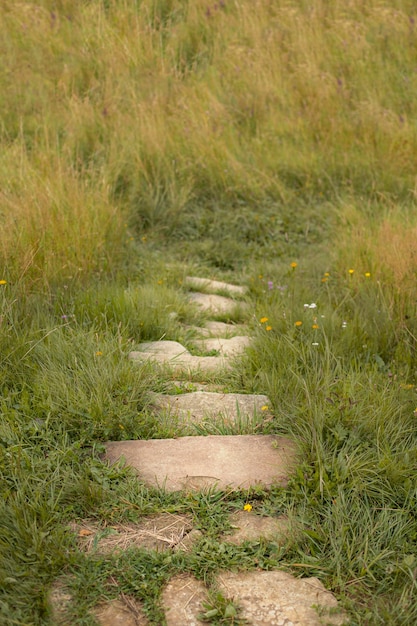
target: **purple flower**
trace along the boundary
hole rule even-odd
[[[272,281],[268,281],[268,289],[271,290],[273,289],[273,283]]]

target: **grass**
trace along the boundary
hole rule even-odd
[[[218,569],[280,568],[299,576],[316,576],[338,596],[355,626],[416,623],[416,558],[417,382],[415,162],[416,154],[415,5],[408,0],[337,3],[190,2],[186,0],[100,1],[78,3],[45,1],[1,4],[0,137],[0,622],[25,626],[53,624],[47,592],[58,578],[72,589],[71,623],[93,624],[92,610],[99,598],[130,594],[142,600],[151,623],[162,624],[161,591],[171,575],[188,571],[211,586],[205,617],[212,623],[238,623],[239,608],[219,594],[213,582]],[[100,460],[105,440],[176,437],[175,423],[155,417],[150,407],[153,392],[167,391],[168,371],[128,362],[127,355],[139,342],[169,339],[192,345],[193,327],[207,318],[187,302],[184,276],[199,275],[248,286],[249,313],[238,312],[256,339],[253,347],[235,370],[206,379],[226,391],[267,393],[275,419],[239,420],[233,428],[223,420],[201,426],[201,433],[261,432],[294,437],[303,458],[287,489],[172,494],[144,487],[125,467],[108,467]],[[134,550],[118,557],[98,558],[81,552],[67,524],[79,519],[127,523],[163,511],[192,514],[194,525],[205,533],[189,553]],[[288,512],[303,532],[283,547],[267,541],[228,545],[220,537],[231,528],[228,515],[250,502],[258,515]]]

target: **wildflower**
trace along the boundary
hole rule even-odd
[[[6,285],[7,283],[7,281],[3,279],[1,280],[0,281],[0,285]]]
[[[348,271],[351,276],[352,276],[355,270],[353,269],[349,269]]]
[[[267,411],[269,407],[267,406],[269,405],[264,405],[261,407],[261,411]]]
[[[347,323],[348,322],[344,321],[342,323],[342,328],[346,328],[347,327]]]
[[[330,273],[329,272],[325,272],[324,274],[325,275],[323,276],[328,278],[330,275]]]
[[[261,274],[260,273],[258,277],[261,281],[263,279],[263,275]]]
[[[317,346],[320,344],[317,342],[313,342],[312,344],[313,346]]]
[[[371,273],[369,272],[365,272],[365,277],[369,278],[371,275]]]
[[[296,262],[292,262],[291,264],[291,268],[294,270],[298,265],[298,263]]]
[[[266,317],[262,317],[260,320],[260,321],[262,324],[267,322],[268,320],[268,318]]]
[[[119,428],[123,430],[124,430],[124,426],[121,424],[119,424]]]
[[[97,356],[101,356],[103,355],[102,351],[98,351],[94,354]]]
[[[247,503],[246,503],[243,508],[244,511],[250,512],[252,509],[253,508],[251,504]]]
[[[328,280],[328,278],[327,277],[323,277],[321,280],[322,283],[326,283]]]
[[[141,237],[141,240],[144,244],[147,240],[147,236],[145,235]]]
[[[312,304],[308,305],[308,308],[313,309],[317,308],[317,304],[315,303],[310,303]]]
[[[296,327],[300,327],[302,325],[302,321],[296,321],[295,324]]]
[[[271,331],[272,330],[272,326],[268,326],[270,325],[266,326],[266,331]]]
[[[317,324],[313,324],[312,327],[314,329],[319,329],[319,325]]]
[[[157,281],[157,283],[158,285],[162,285],[163,284],[163,280],[161,279]]]
[[[401,383],[400,386],[401,389],[404,389],[409,390],[414,388],[414,385],[410,384],[407,384]]]
[[[271,290],[273,289],[273,283],[272,281],[268,281],[268,289]]]

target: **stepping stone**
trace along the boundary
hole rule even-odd
[[[167,626],[199,626],[201,623],[196,616],[204,612],[203,604],[208,598],[207,591],[203,583],[190,575],[178,575],[171,579],[163,591],[162,596],[162,602],[165,613],[166,623]]]
[[[138,600],[130,596],[124,595],[119,599],[115,599],[99,605],[93,612],[94,617],[101,626],[148,626],[149,623],[143,612],[142,604]]]
[[[198,337],[207,338],[230,338],[236,336],[245,336],[248,331],[248,327],[243,324],[231,324],[213,320],[205,322],[203,327],[183,325],[183,328],[187,331],[193,331]]]
[[[69,626],[72,622],[68,615],[68,611],[72,601],[72,597],[67,587],[65,577],[63,577],[55,580],[48,594],[48,601],[51,609],[52,623],[56,626]]]
[[[239,616],[247,620],[249,624],[255,624],[261,626],[322,626],[327,625],[340,626],[348,621],[345,614],[333,614],[339,603],[332,593],[327,590],[317,578],[298,579],[289,574],[279,571],[254,571],[241,573],[223,572],[217,576],[217,580],[220,590],[226,597],[234,599],[242,609]]]
[[[129,359],[143,362],[148,360],[162,365],[166,365],[172,368],[174,375],[179,374],[218,373],[231,368],[231,364],[228,360],[221,356],[217,357],[211,356],[204,357],[194,356],[183,346],[180,343],[172,341],[159,341],[139,344],[139,350],[130,352]]]
[[[211,294],[206,294],[198,292],[191,292],[188,296],[191,301],[195,303],[204,311],[217,315],[221,315],[226,314],[232,316],[236,314],[239,309],[246,308],[245,303],[238,302],[229,298],[223,296]]]
[[[218,291],[227,293],[231,295],[244,295],[247,291],[246,287],[236,285],[220,281],[211,280],[209,279],[191,276],[187,276],[184,281],[184,285],[188,286],[192,288],[201,289],[208,292],[215,293],[220,292]]]
[[[285,516],[275,517],[260,516],[248,511],[239,511],[229,516],[229,520],[234,531],[231,535],[222,535],[222,541],[238,545],[246,541],[258,541],[262,539],[269,541],[274,541],[282,545],[289,539],[289,525],[288,520]]]
[[[214,350],[217,350],[222,356],[235,357],[243,354],[248,347],[253,343],[253,338],[246,336],[236,336],[228,339],[224,338],[211,338],[194,341],[194,345],[198,348],[207,352]]]
[[[198,391],[189,393],[174,395],[166,395],[160,394],[156,395],[152,403],[157,410],[165,409],[184,423],[200,423],[207,419],[225,417],[228,421],[236,423],[240,420],[250,420],[263,413],[265,414],[271,403],[266,395],[227,393],[229,394],[202,391]]]
[[[131,547],[144,548],[149,550],[164,551],[178,548],[192,530],[191,515],[176,515],[168,513],[163,513],[158,515],[147,517],[136,524],[113,524],[109,526],[103,526],[95,522],[87,521],[71,525],[72,530],[77,534],[80,547],[88,552],[93,551],[97,554],[104,555],[123,551]],[[191,546],[189,539],[184,545]]]
[[[126,465],[136,469],[139,479],[149,485],[164,488],[170,492],[185,490],[201,490],[207,487],[245,489],[257,485],[268,487],[275,484],[285,486],[296,462],[296,452],[295,445],[291,440],[273,435],[232,435],[226,436],[210,435],[208,436],[188,436],[177,439],[165,439],[107,442],[104,458],[111,464],[124,460]]]

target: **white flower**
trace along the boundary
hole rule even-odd
[[[310,309],[314,309],[318,307],[317,306],[316,303],[311,303],[309,306]]]

